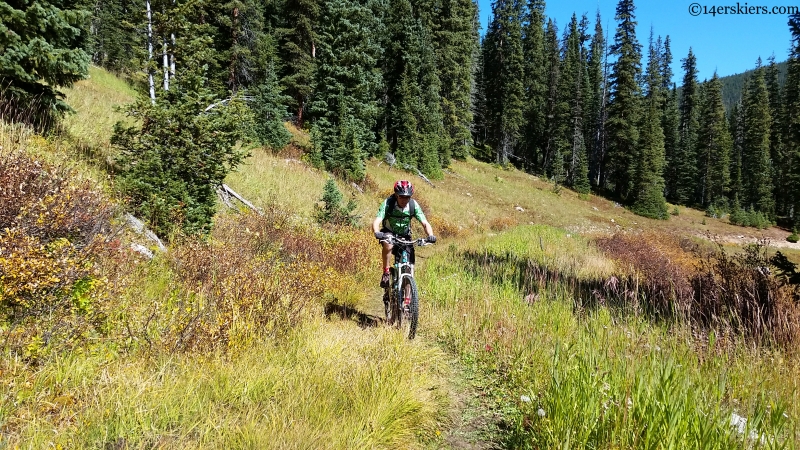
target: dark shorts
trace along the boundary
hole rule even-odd
[[[386,233],[390,233],[407,240],[411,240],[412,236],[409,234],[398,234],[393,232],[387,228],[383,227],[380,232]],[[415,246],[409,246],[410,248],[409,261],[411,264],[415,264]],[[399,251],[402,246],[395,245],[392,249],[392,253],[395,257],[399,257]]]

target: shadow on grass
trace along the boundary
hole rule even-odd
[[[352,320],[358,323],[361,328],[366,328],[375,327],[384,324],[384,318],[368,314],[351,307],[333,302],[328,302],[324,308],[324,313],[326,318],[329,319],[334,315],[340,317],[341,319]]]

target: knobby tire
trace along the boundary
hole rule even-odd
[[[419,316],[419,302],[417,286],[415,280],[412,278],[403,278],[403,288],[400,292],[405,292],[405,287],[410,284],[410,300],[409,309],[407,313],[404,312],[398,316],[399,320],[397,325],[402,327],[403,325],[402,321],[405,321],[405,327],[402,328],[403,330],[408,329],[408,339],[414,339],[416,334]],[[396,303],[401,309],[402,299],[398,299]]]

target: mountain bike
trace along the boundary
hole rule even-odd
[[[390,284],[385,290],[383,299],[385,308],[386,323],[402,330],[405,335],[407,333],[408,339],[414,339],[417,330],[419,315],[419,298],[417,286],[414,277],[414,262],[412,256],[413,246],[423,246],[431,244],[425,239],[408,240],[392,235],[387,235],[386,241],[393,246],[394,264],[390,269]]]

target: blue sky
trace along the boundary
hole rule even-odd
[[[673,59],[674,81],[679,84],[683,73],[680,60],[687,56],[690,46],[697,58],[698,76],[700,80],[711,78],[715,70],[721,76],[730,75],[754,68],[758,56],[765,62],[774,52],[777,62],[787,60],[790,46],[790,35],[787,14],[764,15],[760,14],[735,15],[729,8],[727,15],[702,14],[702,7],[706,6],[706,13],[713,5],[738,7],[736,1],[726,0],[636,0],[637,38],[646,54],[651,25],[656,36],[670,36]],[[584,13],[588,13],[593,30],[595,14],[599,9],[604,30],[612,41],[617,24],[614,17],[618,0],[589,0],[561,1],[549,0],[546,6],[546,15],[557,22],[560,37],[574,11],[579,17]],[[766,7],[768,11],[775,7],[800,6],[800,0],[749,0],[738,2],[743,13],[745,7]],[[491,13],[491,0],[478,0],[483,35]],[[689,9],[694,2],[695,11],[701,11],[697,16],[691,15]]]

